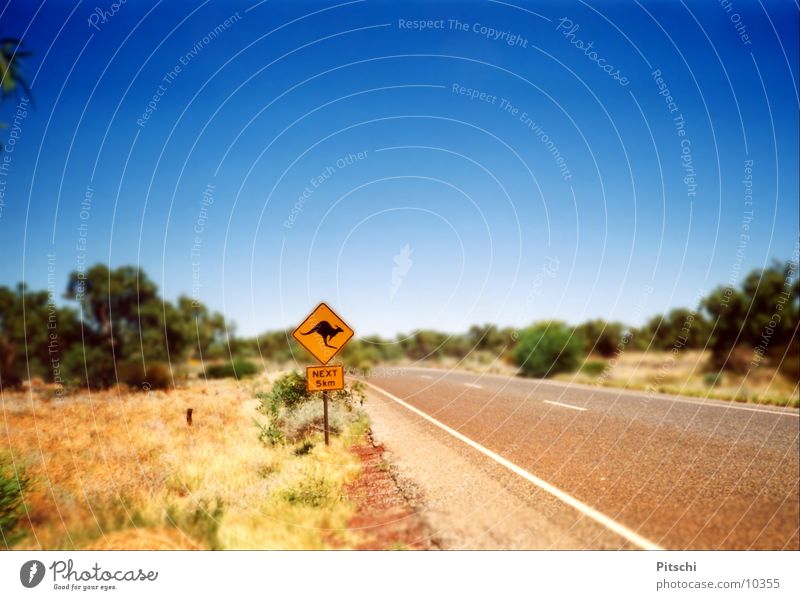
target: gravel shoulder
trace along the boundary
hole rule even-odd
[[[370,392],[366,406],[371,420],[374,442],[384,445],[384,457],[396,471],[396,479],[404,494],[428,525],[428,535],[432,545],[444,549],[496,550],[501,549],[580,549],[595,548],[618,549],[631,547],[626,541],[512,473],[485,456],[377,392]]]

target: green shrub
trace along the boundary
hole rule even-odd
[[[293,486],[287,489],[283,493],[284,499],[291,504],[296,505],[308,506],[317,508],[330,504],[335,498],[333,483],[322,477],[306,477]]]
[[[625,327],[620,323],[610,323],[600,319],[596,319],[584,323],[575,328],[575,334],[581,339],[585,353],[596,352],[604,357],[609,357],[613,356],[623,339]]]
[[[294,449],[294,456],[304,456],[308,454],[313,450],[314,446],[313,442],[306,441]]]
[[[258,367],[253,363],[244,359],[237,358],[230,362],[217,365],[213,365],[206,367],[205,371],[208,378],[216,379],[223,378],[243,378],[257,374],[259,371]]]
[[[722,372],[715,372],[711,373],[704,374],[703,380],[706,385],[710,387],[714,387],[718,386],[721,382],[722,376],[723,376]]]
[[[263,424],[256,420],[256,426],[260,429],[260,433],[259,437],[262,442],[266,442],[270,445],[275,445],[283,442],[285,438],[284,434],[280,426],[280,411],[277,405],[273,411],[271,407],[266,407],[261,410],[268,415],[268,420],[267,424]],[[262,397],[257,394],[257,397]]]
[[[63,355],[62,363],[68,385],[93,389],[102,389],[114,386],[117,382],[117,375],[114,362],[114,357],[110,347],[102,342],[97,345],[88,345],[76,344],[70,347]]]
[[[24,468],[18,465],[15,470],[11,460],[6,457],[0,457],[0,540],[7,549],[24,537],[24,532],[19,529],[20,522],[24,514],[23,496],[30,486],[30,479],[26,476]]]
[[[172,388],[172,375],[168,365],[160,362],[149,362],[145,365],[141,358],[133,360],[125,361],[118,366],[118,374],[120,383],[124,383],[130,387],[135,389],[148,390],[153,389],[158,390]]]
[[[296,442],[323,429],[321,395],[317,393],[306,391],[306,376],[304,372],[293,371],[276,380],[269,393],[258,392],[255,396],[261,401],[257,410],[268,417],[267,425],[259,424],[261,440],[272,445],[286,441]],[[329,421],[329,431],[335,435],[344,429],[344,418],[341,406],[348,412],[352,411],[356,403],[362,404],[366,398],[363,383],[356,381],[346,385],[344,389],[329,393],[330,408]],[[310,403],[311,399],[317,402]]]
[[[172,385],[172,374],[169,366],[164,363],[151,363],[147,365],[147,375],[144,382],[149,385],[149,389],[169,389]]]
[[[572,330],[563,323],[559,322],[543,322],[535,325],[520,332],[519,339],[513,353],[513,357],[522,375],[532,377],[544,377],[563,372],[572,372],[579,367],[583,358],[583,353],[581,340],[573,334]]]
[[[602,374],[606,367],[606,363],[603,361],[586,361],[581,367],[580,371],[585,374],[592,377],[596,377]]]
[[[310,400],[314,397],[312,393],[306,391],[307,382],[305,373],[298,371],[293,371],[276,380],[270,391],[262,402],[263,405],[265,401],[270,405],[270,413],[284,407],[289,410],[293,410],[302,404]]]
[[[197,541],[205,543],[209,549],[214,550],[222,549],[218,536],[219,526],[224,513],[222,500],[218,497],[214,503],[206,500],[200,500],[193,511],[181,511],[174,505],[170,505],[167,509],[166,519],[169,524],[179,529]]]

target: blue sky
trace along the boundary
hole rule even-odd
[[[691,306],[699,295],[775,258],[790,259],[798,240],[797,8],[786,2],[536,2],[201,2],[124,3],[111,15],[111,2],[32,2],[12,0],[2,5],[2,36],[21,37],[34,55],[25,63],[35,105],[19,123],[0,207],[0,285],[24,280],[35,289],[47,284],[47,253],[55,253],[59,286],[82,260],[76,246],[83,223],[88,263],[140,264],[170,298],[192,294],[235,321],[242,335],[294,325],[321,299],[330,302],[359,333],[392,334],[424,326],[454,332],[483,321],[517,326],[553,316],[573,323],[598,316],[636,324],[673,306]],[[0,120],[13,123],[16,99],[0,104]],[[80,212],[88,187],[93,191],[89,210]],[[429,21],[427,29],[414,28],[414,21]]]

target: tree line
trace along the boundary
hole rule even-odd
[[[524,375],[541,376],[578,369],[587,356],[594,355],[609,359],[626,350],[657,351],[709,350],[708,370],[729,370],[741,372],[768,363],[780,367],[791,379],[800,380],[800,340],[797,335],[800,316],[800,287],[796,262],[775,262],[766,268],[751,271],[738,286],[720,286],[701,299],[695,308],[676,308],[665,314],[655,315],[640,327],[632,327],[620,322],[593,319],[575,326],[557,321],[546,321],[521,329],[499,327],[493,324],[473,325],[464,335],[428,330],[418,330],[389,339],[369,336],[351,341],[341,354],[344,363],[357,368],[404,359],[423,360],[448,358],[461,359],[476,355],[487,360],[500,359],[515,363]],[[304,355],[287,330],[270,332],[241,343],[255,354],[281,363]]]
[[[227,355],[231,331],[222,315],[185,296],[180,296],[174,304],[159,296],[157,285],[139,268],[127,266],[113,269],[99,263],[84,273],[72,271],[63,295],[72,305],[59,305],[54,291],[31,291],[22,283],[14,289],[0,285],[0,386],[10,387],[35,377],[70,387],[106,388],[120,382],[134,388],[168,387],[174,383],[177,368],[188,359],[195,357],[215,358]]]
[[[99,263],[84,273],[71,272],[63,297],[70,305],[59,304],[53,291],[30,291],[23,283],[12,289],[0,285],[0,386],[9,387],[35,377],[69,387],[105,388],[122,382],[132,388],[172,387],[184,375],[183,366],[190,358],[203,361],[206,376],[243,376],[258,371],[247,359],[279,365],[307,359],[302,349],[291,337],[289,330],[272,331],[253,338],[238,338],[224,316],[183,295],[173,303],[162,298],[155,283],[139,268],[127,266],[111,269]],[[689,349],[710,351],[709,370],[745,370],[767,364],[778,367],[793,380],[800,380],[800,340],[797,333],[800,320],[800,283],[795,262],[777,263],[750,272],[738,286],[719,287],[703,298],[695,308],[678,308],[652,318],[639,328],[595,318],[575,326],[556,321],[539,322],[523,329],[501,328],[493,324],[475,325],[462,335],[421,329],[389,339],[371,335],[351,341],[340,355],[347,366],[362,369],[381,363],[409,360],[465,359],[472,356],[515,363],[524,375],[545,376],[579,368],[587,356],[596,355],[609,359],[627,350],[653,350],[679,352]]]

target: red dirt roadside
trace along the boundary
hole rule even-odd
[[[360,530],[365,540],[355,548],[362,550],[387,550],[398,549],[419,550],[436,549],[437,545],[432,539],[428,526],[419,511],[415,510],[401,488],[391,467],[384,457],[384,449],[382,445],[374,443],[372,436],[368,435],[366,444],[351,446],[350,451],[362,461],[362,471],[359,477],[345,488],[346,495],[357,505],[356,514],[350,519],[349,528]]]

